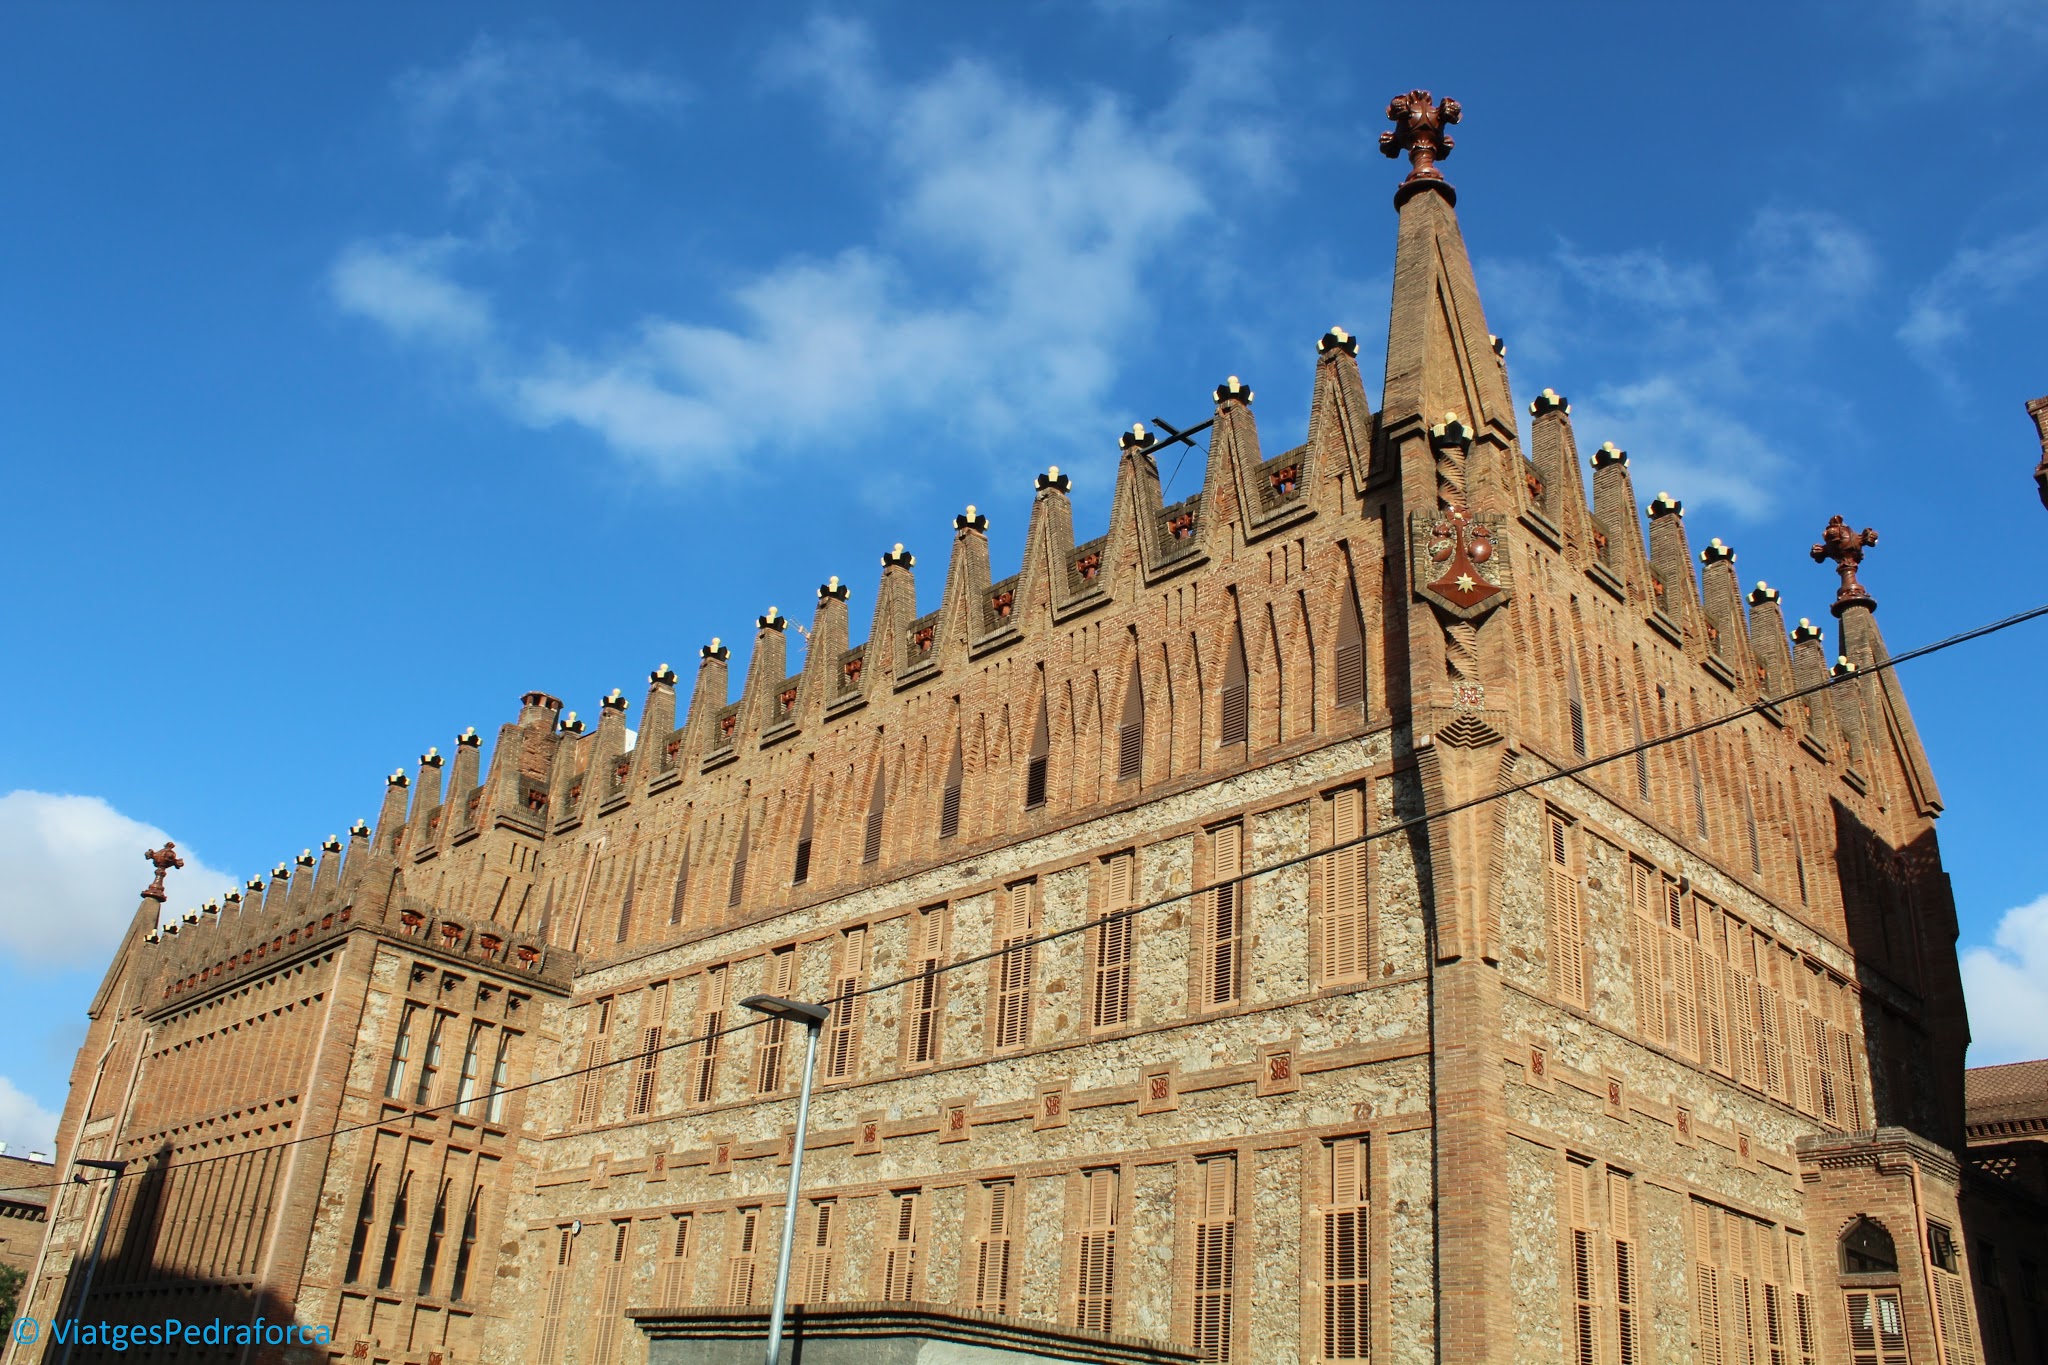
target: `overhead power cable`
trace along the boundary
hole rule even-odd
[[[1425,827],[1430,822],[1573,777],[1804,698],[1997,633],[2047,615],[2047,603],[1882,660],[1694,724],[1574,763],[1448,807],[1391,822],[1327,847],[1286,857],[1247,872],[1230,883],[1212,883],[1115,911],[898,978],[839,993],[819,1003],[828,1006],[895,989],[995,960],[1187,901],[1232,883],[1250,881],[1351,848]],[[558,1083],[575,1080],[664,1053],[690,1048],[770,1023],[765,1016],[505,1088],[479,1097],[426,1107],[406,1106],[406,1116],[437,1114]],[[261,1148],[270,1151],[308,1142],[327,1140],[386,1125],[391,1120],[380,1118],[295,1137]],[[68,1183],[91,1184],[122,1177],[108,1175],[3,1187],[0,1193],[61,1188]],[[211,1155],[149,1169],[159,1172],[183,1170],[245,1154],[237,1152]]]

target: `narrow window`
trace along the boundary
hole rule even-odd
[[[920,1194],[916,1190],[894,1194],[893,1225],[894,1236],[885,1253],[883,1284],[883,1298],[888,1301],[908,1301],[917,1298],[920,1286],[919,1248],[920,1228]]]
[[[620,1331],[625,1322],[623,1317],[624,1293],[628,1273],[627,1258],[632,1224],[630,1220],[617,1220],[611,1226],[611,1236],[607,1249],[609,1254],[601,1272],[596,1328],[590,1358],[594,1365],[616,1365]]]
[[[402,1099],[414,1028],[420,1006],[407,1003],[402,1015],[387,1076],[386,1098]]]
[[[1216,1008],[1237,1001],[1241,983],[1241,955],[1243,939],[1242,892],[1242,824],[1229,824],[1210,831],[1211,872],[1199,989],[1205,1007]]]
[[[977,1250],[974,1308],[979,1311],[1007,1315],[1011,1310],[1011,1281],[1012,1221],[1018,1211],[1013,1207],[1017,1193],[1015,1180],[1004,1179],[986,1182],[982,1186],[983,1206],[982,1235]]]
[[[1959,1252],[1950,1230],[1941,1224],[1928,1222],[1927,1233],[1938,1325],[1948,1365],[1976,1365],[1975,1335],[1970,1320],[1971,1290],[1962,1277]]]
[[[1098,1029],[1118,1028],[1130,1023],[1132,947],[1132,918],[1125,912],[1133,905],[1134,853],[1128,851],[1114,855],[1104,862],[1102,913],[1095,930],[1092,981],[1092,1025]]]
[[[492,1068],[489,1096],[486,1111],[486,1121],[494,1124],[503,1123],[505,1115],[505,1105],[509,1071],[509,1054],[513,1035],[507,1031],[501,1031]]]
[[[481,1024],[473,1024],[468,1035],[462,1059],[456,1108],[457,1115],[468,1116],[472,1111],[481,1075],[481,1052],[487,1027]]]
[[[448,1192],[452,1182],[444,1180],[437,1195],[428,1232],[426,1249],[418,1281],[417,1294],[424,1297],[431,1294],[445,1236]]]
[[[620,911],[615,931],[615,943],[623,944],[629,941],[634,906],[637,871],[637,867],[629,867],[625,886],[622,896]]]
[[[779,1015],[773,1015],[761,1027],[761,1041],[757,1059],[755,1089],[758,1094],[771,1094],[781,1089],[789,1021]],[[763,989],[766,994],[787,998],[794,990],[796,974],[796,952],[794,944],[773,950],[763,977]]]
[[[1118,761],[1117,776],[1119,781],[1141,780],[1144,743],[1144,719],[1142,681],[1134,651],[1130,667],[1118,730]]]
[[[1107,1333],[1114,1330],[1116,1290],[1116,1241],[1117,1171],[1114,1167],[1083,1172],[1083,1224],[1079,1233],[1076,1302],[1076,1326],[1083,1330]]]
[[[630,1111],[633,1116],[644,1116],[652,1111],[658,1089],[659,1065],[664,1043],[667,1002],[667,982],[650,984],[645,994],[645,1007],[641,1030],[641,1046],[635,1060]]]
[[[1570,1332],[1569,1357],[1577,1365],[1601,1365],[1596,1277],[1594,1216],[1598,1171],[1591,1163],[1572,1156],[1566,1164],[1566,1212],[1568,1223],[1567,1309]]]
[[[1370,974],[1370,911],[1366,884],[1367,848],[1365,841],[1365,794],[1363,788],[1351,787],[1334,792],[1330,801],[1333,849],[1323,857],[1321,960],[1322,978],[1327,983],[1363,980]]]
[[[691,1236],[692,1223],[690,1214],[677,1214],[664,1244],[664,1256],[657,1277],[657,1302],[660,1307],[673,1309],[685,1306],[686,1278],[692,1254]]]
[[[743,818],[733,863],[728,896],[728,909],[740,906],[744,897],[750,840],[750,822]]]
[[[1635,1229],[1633,1188],[1630,1176],[1610,1169],[1607,1174],[1608,1220],[1615,1289],[1615,1334],[1617,1346],[1617,1365],[1642,1365],[1643,1310]],[[1786,1365],[1781,1360],[1772,1365]]]
[[[756,1259],[761,1210],[756,1207],[738,1210],[733,1247],[728,1259],[725,1300],[728,1305],[745,1306],[754,1303]]]
[[[1588,756],[1584,702],[1574,643],[1567,653],[1567,693],[1570,733],[1574,754],[1581,759]]]
[[[1242,745],[1248,741],[1248,674],[1241,622],[1233,622],[1231,630],[1220,697],[1220,745]]]
[[[807,796],[796,848],[792,879],[793,885],[803,885],[808,881],[811,863],[815,818],[814,797]]]
[[[579,1071],[574,1121],[579,1127],[596,1122],[603,1092],[604,1068],[610,1061],[610,1030],[612,1019],[613,997],[603,997],[590,1006],[591,1033],[585,1041],[582,1063]]]
[[[435,1011],[429,1031],[414,1099],[416,1105],[424,1106],[430,1104],[435,1083],[442,1065],[443,1032],[450,1015],[442,1011]]]
[[[997,964],[997,1007],[995,1013],[995,1049],[1023,1047],[1029,1041],[1035,968],[1036,946],[1031,940],[1034,928],[1034,883],[1027,881],[1008,886],[1001,897],[999,911],[999,939],[1003,950]]]
[[[723,1013],[726,1007],[726,967],[720,966],[707,969],[702,982],[696,1033],[699,1039],[691,1085],[692,1102],[700,1105],[709,1103],[715,1095],[717,1063],[720,1047]]]
[[[1343,1138],[1327,1143],[1328,1199],[1322,1213],[1322,1284],[1321,1289],[1323,1358],[1328,1361],[1368,1360],[1370,1353],[1370,1276],[1368,1146],[1365,1138]]]
[[[691,849],[686,837],[683,842],[670,908],[669,923],[671,927],[679,925],[683,922],[688,897]]]
[[[1199,1202],[1195,1233],[1194,1348],[1206,1360],[1225,1361],[1233,1360],[1235,1268],[1236,1196],[1236,1160],[1225,1155],[1198,1162]]]
[[[1336,706],[1362,712],[1365,704],[1365,656],[1361,615],[1353,587],[1347,579],[1340,589],[1339,615],[1334,660],[1334,698]]]
[[[1027,809],[1037,809],[1047,803],[1049,752],[1049,735],[1048,710],[1045,698],[1041,695],[1027,762],[1025,792],[1025,805]]]
[[[354,1233],[352,1239],[344,1277],[345,1282],[354,1283],[359,1280],[373,1222],[375,1201],[380,1167],[373,1166],[360,1200]]]
[[[572,1227],[563,1226],[558,1229],[557,1251],[548,1277],[537,1358],[541,1365],[556,1365],[560,1358],[562,1320],[570,1278],[574,1239]]]
[[[856,926],[842,934],[837,972],[833,982],[833,996],[824,1045],[826,1078],[842,1079],[854,1074],[858,1061],[863,982],[866,951],[866,926]]]
[[[1552,985],[1559,997],[1573,1004],[1585,1004],[1584,933],[1576,871],[1576,832],[1570,819],[1555,810],[1546,811],[1548,884],[1552,947]]]
[[[450,1288],[450,1298],[458,1302],[466,1300],[469,1277],[474,1258],[474,1250],[478,1235],[479,1204],[482,1185],[473,1186],[467,1205]]]
[[[863,864],[876,864],[881,858],[884,814],[887,794],[883,761],[878,758],[875,778],[865,824],[863,847]]]
[[[911,1065],[935,1062],[939,1056],[941,975],[946,907],[941,904],[927,907],[918,912],[913,930],[913,955],[911,965],[914,977],[907,988],[909,994],[906,1037],[906,1058]]]
[[[1846,1306],[1849,1323],[1852,1365],[1907,1365],[1908,1357],[1898,1290],[1887,1289],[1865,1292],[1851,1291],[1846,1294]]]
[[[1630,924],[1634,962],[1634,994],[1638,1032],[1647,1040],[1667,1041],[1664,984],[1664,938],[1659,891],[1653,870],[1640,860],[1631,859],[1629,873]]]
[[[955,838],[959,834],[964,771],[961,741],[956,737],[948,763],[942,789],[939,825],[939,839]]]
[[[1817,1349],[1816,1329],[1807,1274],[1805,1237],[1797,1233],[1787,1233],[1787,1254],[1792,1301],[1792,1329],[1797,1365],[1816,1365]]]
[[[412,1173],[408,1171],[401,1176],[389,1221],[377,1281],[377,1289],[389,1290],[395,1281],[397,1269],[402,1252],[408,1217],[410,1184]]]
[[[1687,758],[1690,770],[1695,818],[1695,833],[1703,841],[1710,838],[1709,818],[1706,791],[1698,755],[1698,746],[1697,742],[1687,746]]]
[[[822,1199],[811,1201],[812,1227],[807,1243],[803,1274],[803,1292],[799,1302],[816,1304],[829,1301],[833,1297],[834,1275],[838,1242],[839,1207],[836,1200]]]

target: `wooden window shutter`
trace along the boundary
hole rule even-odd
[[[644,995],[645,1009],[641,1033],[641,1046],[635,1061],[631,1106],[631,1113],[637,1117],[652,1112],[658,1086],[659,1064],[664,1043],[667,1000],[667,982],[650,985]]]
[[[1327,1144],[1328,1199],[1322,1214],[1322,1359],[1326,1361],[1364,1361],[1370,1357],[1370,1281],[1368,1148],[1366,1138],[1344,1138]]]
[[[1700,1004],[1697,993],[1696,945],[1685,935],[1683,896],[1676,881],[1667,877],[1662,880],[1665,911],[1663,941],[1666,959],[1665,983],[1666,1039],[1686,1055],[1696,1059],[1700,1057]]]
[[[589,1359],[596,1365],[617,1365],[620,1329],[624,1325],[623,1302],[628,1268],[626,1262],[632,1223],[629,1219],[613,1223],[608,1259],[601,1269],[596,1330]]]
[[[737,1224],[728,1261],[725,1303],[732,1306],[745,1306],[755,1302],[756,1259],[761,1213],[760,1208],[747,1208],[736,1211]]]
[[[1582,758],[1588,757],[1587,736],[1583,696],[1574,645],[1567,655],[1567,683],[1568,713],[1571,741],[1575,756]]]
[[[796,848],[792,879],[793,885],[804,885],[808,880],[810,872],[815,822],[815,795],[807,795]]]
[[[893,1217],[894,1238],[888,1247],[885,1257],[883,1299],[890,1301],[908,1301],[917,1297],[919,1286],[920,1193],[913,1191],[897,1193]]]
[[[692,1103],[708,1104],[715,1096],[716,1070],[727,990],[726,967],[719,966],[707,969],[703,978],[696,1032],[698,1039],[694,1073],[691,1079]]]
[[[1805,1236],[1797,1233],[1787,1233],[1787,1257],[1792,1300],[1792,1327],[1798,1365],[1816,1365],[1817,1338],[1807,1271]]]
[[[942,791],[938,834],[941,840],[957,837],[960,828],[964,767],[961,740],[956,737],[945,775]]]
[[[874,864],[880,860],[882,849],[883,824],[886,801],[885,765],[878,756],[876,773],[865,822],[862,860],[864,864]]]
[[[1608,1229],[1612,1248],[1614,1282],[1616,1365],[1643,1365],[1643,1309],[1637,1249],[1633,1188],[1630,1176],[1610,1169],[1607,1174]]]
[[[1233,622],[1220,697],[1221,719],[1219,743],[1223,745],[1244,744],[1248,738],[1248,673],[1241,623]]]
[[[565,1226],[558,1229],[557,1251],[548,1273],[537,1359],[541,1365],[557,1365],[561,1357],[563,1316],[569,1281],[574,1237],[571,1229]]]
[[[997,962],[997,1005],[995,1023],[995,1048],[1002,1049],[1020,1047],[1029,1042],[1036,945],[1029,942],[1033,929],[1033,900],[1035,883],[1026,881],[1006,887],[999,900],[999,940],[1004,950]]]
[[[1133,653],[1118,729],[1118,756],[1117,777],[1119,781],[1142,780],[1142,765],[1144,745],[1144,710],[1141,678],[1137,658]]]
[[[983,1233],[978,1249],[974,1306],[979,1311],[1006,1314],[1010,1311],[1012,1230],[1016,1189],[1014,1180],[987,1181],[983,1186]]]
[[[1367,896],[1364,789],[1350,786],[1333,794],[1331,801],[1333,850],[1324,857],[1321,951],[1323,980],[1330,982],[1364,979],[1370,973],[1370,908]]]
[[[1638,860],[1631,860],[1629,890],[1634,968],[1634,986],[1638,1032],[1655,1042],[1665,1040],[1664,993],[1662,958],[1663,936],[1655,880],[1650,868]]]
[[[665,1255],[658,1274],[656,1296],[658,1306],[671,1309],[685,1306],[686,1274],[692,1257],[691,1230],[691,1215],[679,1214],[674,1217],[672,1230],[667,1242]]]
[[[1365,656],[1362,622],[1354,587],[1347,581],[1340,590],[1339,618],[1334,659],[1334,702],[1337,707],[1363,710],[1365,702]]]
[[[838,969],[833,985],[832,1013],[827,1027],[825,1075],[831,1079],[841,1079],[853,1074],[858,1057],[862,997],[858,993],[863,985],[867,931],[866,926],[858,926],[845,931],[841,940]]]
[[[1041,695],[1027,762],[1025,793],[1025,805],[1027,809],[1035,809],[1046,804],[1048,797],[1049,737],[1048,710],[1045,698]]]
[[[1728,1365],[1724,1358],[1720,1274],[1716,1246],[1716,1221],[1719,1210],[1696,1199],[1692,1204],[1693,1226],[1696,1332],[1698,1365]]]
[[[833,1295],[835,1263],[838,1244],[839,1207],[836,1200],[812,1200],[812,1231],[807,1242],[801,1302],[815,1304],[829,1301]]]
[[[1132,917],[1118,913],[1133,905],[1134,853],[1124,851],[1104,861],[1102,915],[1095,930],[1092,994],[1092,1023],[1095,1028],[1120,1028],[1130,1021],[1130,995],[1133,930]]]
[[[1227,1156],[1210,1158],[1197,1164],[1200,1181],[1195,1247],[1193,1346],[1206,1360],[1231,1361],[1234,1332],[1236,1197],[1236,1159]]]
[[[1556,811],[1547,811],[1548,888],[1551,914],[1553,987],[1562,1000],[1584,1006],[1587,991],[1584,967],[1584,931],[1573,845],[1576,833],[1570,820]]]
[[[1200,988],[1206,1006],[1212,1008],[1236,1002],[1241,985],[1243,936],[1243,825],[1230,823],[1210,831],[1211,883]]]
[[[940,1001],[943,979],[941,973],[946,906],[942,904],[923,908],[917,915],[912,968],[916,975],[907,988],[910,994],[906,1049],[907,1060],[915,1065],[937,1061],[939,1051]]]
[[[771,1016],[761,1027],[760,1042],[756,1060],[755,1090],[760,1094],[769,1094],[781,1089],[783,1082],[783,1067],[791,1024],[781,1016]],[[763,974],[762,987],[765,994],[787,997],[794,991],[796,979],[796,949],[793,944],[772,950]]]
[[[744,899],[750,839],[750,822],[743,817],[735,853],[729,887],[728,908],[737,908]]]
[[[1568,1350],[1574,1365],[1601,1365],[1594,1218],[1597,1167],[1578,1158],[1568,1158],[1566,1166],[1566,1208],[1569,1263],[1567,1267],[1569,1324],[1571,1333]]]
[[[1076,1299],[1076,1326],[1084,1330],[1107,1333],[1114,1330],[1116,1291],[1116,1238],[1117,1170],[1112,1167],[1083,1172],[1083,1225],[1079,1235]]]

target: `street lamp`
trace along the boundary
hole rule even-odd
[[[118,1183],[128,1163],[125,1159],[77,1158],[73,1163],[75,1167],[85,1167],[110,1172],[111,1189],[103,1207],[98,1231],[73,1312],[74,1319],[85,1311],[93,1278],[102,1253],[104,1240],[111,1217],[113,1199],[118,1190]],[[66,1339],[61,1365],[68,1365],[77,1337],[75,1330]],[[83,1184],[88,1183],[84,1175],[74,1171],[74,1181]]]
[[[792,1255],[813,1074],[820,1030],[830,1015],[829,1007],[758,993],[740,1000],[741,1006],[775,1019],[800,1023],[807,1033],[806,1058],[803,1069],[787,1201],[765,1364],[778,1365]]]

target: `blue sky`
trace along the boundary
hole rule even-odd
[[[807,621],[815,584],[837,573],[865,613],[881,552],[898,540],[941,567],[952,515],[970,501],[991,515],[995,563],[1014,562],[1034,473],[1054,463],[1074,474],[1080,534],[1102,521],[1117,431],[1137,419],[1199,420],[1225,374],[1253,383],[1270,449],[1301,438],[1316,336],[1340,322],[1379,365],[1400,169],[1376,152],[1387,97],[1420,85],[1464,103],[1451,177],[1487,307],[1522,400],[1548,385],[1572,397],[1582,442],[1629,448],[1641,490],[1680,496],[1696,543],[1718,534],[1800,614],[1822,618],[1834,580],[1804,554],[1832,512],[1883,533],[1864,570],[1895,652],[2048,598],[2034,543],[2048,525],[2027,478],[2038,452],[2022,401],[2048,390],[2040,331],[2048,276],[2048,7],[2039,0],[1896,0],[1695,10],[1470,3],[1425,19],[1386,7],[1122,4],[872,5],[853,11],[645,6],[6,6],[0,26],[0,448],[13,494],[0,507],[0,657],[16,708],[0,775],[0,1141],[47,1142],[98,968],[147,878],[139,850],[167,830],[194,860],[172,883],[176,911],[373,813],[385,773],[472,724],[488,735],[537,686],[584,710],[717,635],[739,642],[770,603]],[[1910,667],[1905,683],[1949,804],[1940,830],[1960,907],[1980,1062],[2048,1051],[2048,848],[2029,797],[2047,747],[2035,715],[2048,625],[2029,626]]]

